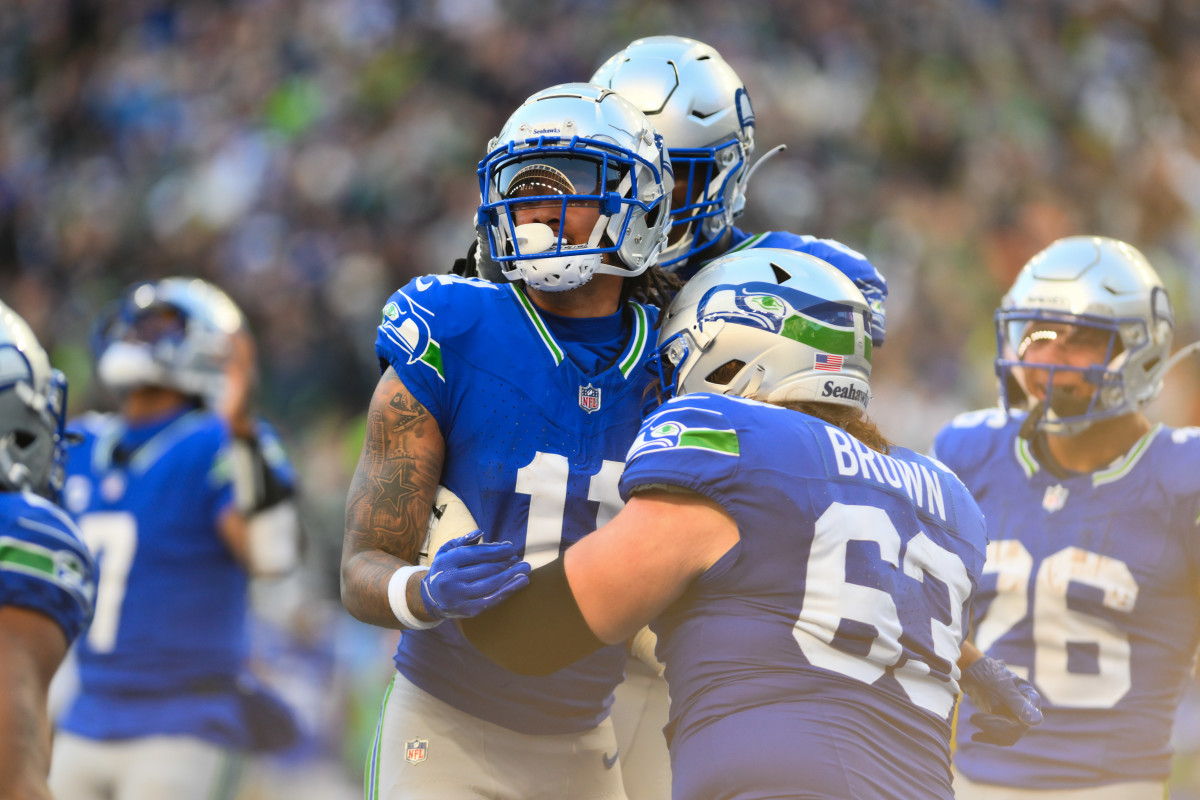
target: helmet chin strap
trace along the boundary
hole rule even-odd
[[[1021,439],[1032,441],[1038,429],[1038,425],[1045,413],[1045,403],[1039,400],[1029,411],[1018,431],[1018,435]]]

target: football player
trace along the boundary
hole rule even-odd
[[[646,113],[666,142],[675,177],[670,242],[662,255],[661,266],[686,281],[708,262],[724,254],[754,248],[783,248],[811,254],[835,266],[854,281],[873,309],[871,335],[875,345],[882,344],[885,334],[884,301],[888,293],[885,279],[864,256],[837,241],[778,231],[751,234],[735,227],[734,222],[744,211],[746,189],[753,173],[769,158],[785,149],[782,144],[762,155],[753,165],[755,118],[749,94],[742,80],[714,47],[681,36],[654,36],[637,39],[605,61],[590,81],[616,90]]]
[[[258,423],[223,418],[216,408],[248,410],[248,401],[227,398],[225,388],[249,392],[251,379],[226,373],[253,368],[246,350],[244,318],[224,291],[192,277],[137,283],[99,317],[94,338],[98,379],[119,398],[119,414],[89,415],[78,422],[83,441],[69,452],[64,499],[101,567],[96,616],[77,647],[80,690],[61,718],[50,782],[56,796],[88,800],[110,798],[207,798],[234,785],[246,752],[287,746],[297,733],[290,710],[251,677],[247,667],[246,617],[249,576],[278,573],[295,563],[295,516],[278,512],[291,493],[292,475],[276,438]]]
[[[936,437],[935,454],[964,480],[988,518],[987,560],[971,620],[975,645],[1032,682],[1045,700],[1045,721],[1011,748],[995,748],[972,741],[971,702],[965,700],[959,725],[955,784],[959,797],[973,800],[1030,799],[1161,800],[1170,768],[1172,720],[1190,675],[1200,637],[1200,608],[1196,596],[1196,576],[1200,568],[1200,430],[1169,428],[1148,419],[1142,408],[1158,394],[1170,360],[1174,323],[1169,295],[1145,256],[1129,244],[1104,237],[1073,236],[1055,242],[1026,263],[997,311],[998,373],[1004,407],[958,416]]]
[[[834,265],[850,277],[868,299],[872,309],[871,336],[876,347],[884,342],[886,280],[864,256],[837,241],[779,231],[750,234],[733,224],[743,211],[749,178],[763,162],[784,148],[776,147],[751,164],[755,146],[755,115],[743,81],[713,46],[681,36],[652,36],[636,40],[604,62],[590,80],[613,89],[640,108],[664,137],[675,176],[670,239],[661,259],[662,267],[686,281],[707,262],[723,254],[759,248],[783,248],[808,253]],[[613,714],[622,751],[622,767],[630,800],[666,797],[670,783],[664,739],[661,734],[669,701],[653,651],[653,638],[644,631],[634,638],[626,680],[618,689]]]
[[[863,255],[837,241],[777,231],[754,234],[738,229],[733,222],[744,212],[746,188],[754,171],[771,156],[785,149],[782,144],[765,154],[753,165],[755,118],[749,94],[743,82],[715,48],[701,42],[680,36],[655,36],[638,39],[605,61],[589,81],[615,90],[644,112],[664,139],[675,178],[672,203],[672,226],[659,265],[685,282],[707,262],[728,252],[763,247],[790,249],[814,255],[831,264],[851,278],[868,299],[872,309],[872,339],[877,346],[884,342],[886,325],[884,302],[888,294],[886,280]],[[456,261],[453,272],[500,281],[494,243],[482,236],[465,258]]]
[[[50,800],[47,782],[51,750],[51,728],[46,709],[49,684],[69,646],[91,618],[95,593],[94,565],[74,523],[51,499],[61,489],[66,383],[61,373],[54,369],[25,321],[0,301],[0,682],[5,688],[0,694],[0,797]]]
[[[342,600],[353,615],[372,624],[403,629],[366,777],[370,798],[622,798],[621,777],[608,708],[625,663],[623,648],[610,647],[551,677],[518,677],[492,664],[444,620],[464,616],[523,584],[530,567],[557,560],[565,549],[616,514],[621,504],[617,488],[625,453],[639,426],[657,311],[662,280],[653,266],[666,240],[672,179],[660,138],[642,113],[611,90],[586,84],[565,84],[537,92],[512,114],[480,163],[481,217],[506,283],[439,275],[417,278],[389,298],[375,343],[383,374],[371,402],[363,451],[349,492],[342,569]],[[416,564],[439,481],[460,497],[484,532],[479,550],[490,555],[471,583],[445,592],[439,577],[453,565],[454,553],[436,552],[428,568]]]
[[[949,739],[968,605],[984,561],[986,538],[982,514],[964,486],[938,462],[891,444],[866,417],[872,354],[870,306],[849,278],[817,258],[787,250],[754,249],[721,257],[686,284],[665,314],[658,349],[662,389],[672,398],[647,418],[629,452],[620,485],[627,504],[613,520],[531,575],[528,587],[460,625],[468,639],[515,673],[546,674],[628,636],[651,620],[671,688],[670,747],[675,800],[710,798],[951,798]],[[450,545],[464,571],[471,547]]]

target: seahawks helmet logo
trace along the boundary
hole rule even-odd
[[[778,287],[770,287],[773,291],[765,291],[756,288],[755,283],[732,287],[717,287],[701,300],[697,309],[697,318],[704,322],[712,320],[722,320],[761,329],[773,333],[780,333],[787,318],[794,315],[793,309],[779,296]]]

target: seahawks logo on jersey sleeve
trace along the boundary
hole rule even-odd
[[[720,455],[738,456],[739,452],[737,430],[696,427],[690,427],[676,420],[668,420],[644,428],[633,444],[627,456],[627,463],[648,452],[669,449],[696,449],[708,451]]]
[[[397,292],[382,310],[383,319],[379,327],[381,336],[392,344],[398,352],[406,357],[406,364],[420,363],[434,370],[438,377],[445,381],[440,346],[433,338],[429,322],[434,316],[433,312],[418,304],[402,292]]]

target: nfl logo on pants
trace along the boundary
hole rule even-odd
[[[410,763],[415,764],[423,762],[427,758],[428,748],[428,740],[415,739],[406,742],[406,760]]]

